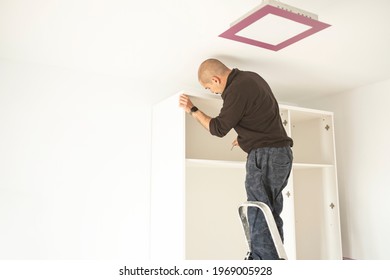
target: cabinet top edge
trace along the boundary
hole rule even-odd
[[[206,92],[201,93],[197,91],[189,90],[182,90],[177,93],[174,95],[178,96],[182,94],[185,94],[189,96],[203,98],[203,99],[222,100],[222,99],[221,95],[217,94],[214,94]]]
[[[214,94],[208,93],[201,93],[196,91],[190,90],[182,90],[172,95],[158,103],[153,105],[156,105],[167,100],[172,99],[177,99],[181,94],[185,94],[191,97],[195,97],[204,99],[215,100],[222,100],[221,95]],[[332,115],[332,117],[334,113],[330,111],[308,108],[304,107],[296,106],[279,103],[279,108],[282,110],[287,110],[303,112],[310,113],[322,114],[327,115]]]
[[[281,104],[279,104],[279,108],[283,110],[288,110],[304,112],[308,113],[312,113],[328,115],[333,115],[334,113],[330,111],[328,111],[316,109],[309,108],[296,106]]]

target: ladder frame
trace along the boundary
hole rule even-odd
[[[250,207],[254,207],[258,208],[263,212],[264,216],[272,237],[279,259],[287,260],[287,255],[284,248],[280,235],[271,211],[268,205],[262,202],[256,201],[248,201],[241,204],[238,209],[239,215],[241,219],[245,234],[249,250],[251,252],[251,245],[250,230],[247,215],[247,209]]]

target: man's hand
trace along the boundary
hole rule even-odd
[[[236,139],[232,142],[232,146],[231,150],[236,146],[240,147],[239,146],[239,144],[237,139]]]
[[[194,106],[190,99],[187,95],[183,94],[181,94],[179,100],[179,106],[184,109],[186,113],[188,113],[190,112],[192,107]]]
[[[203,127],[209,131],[210,129],[210,122],[211,118],[205,114],[200,110],[195,111],[197,112],[191,114]],[[191,108],[194,106],[190,99],[187,95],[183,94],[181,94],[179,100],[179,106],[184,109],[186,113],[190,113],[191,112]]]

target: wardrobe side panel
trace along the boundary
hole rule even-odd
[[[284,202],[283,209],[281,216],[283,220],[284,242],[284,246],[288,259],[292,260],[296,259],[296,247],[295,224],[294,198],[293,175],[293,171],[292,169],[289,179],[288,183],[282,193]],[[291,136],[291,128],[290,124],[291,122],[290,114],[289,110],[280,107],[280,114],[282,122],[288,136]]]
[[[151,200],[151,259],[184,259],[185,249],[185,156],[184,111],[178,105],[178,94],[154,106],[152,120],[152,157]]]

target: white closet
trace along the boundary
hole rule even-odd
[[[231,149],[231,144],[236,137],[234,130],[223,138],[213,136],[178,106],[179,93],[155,105],[153,109],[151,201],[151,258],[156,259],[232,259],[241,260],[245,257],[247,250],[246,240],[238,214],[237,208],[246,198],[244,185],[246,154],[238,147]],[[342,259],[334,136],[333,113],[289,106],[279,105],[282,121],[288,134],[294,141],[294,163],[288,186],[284,190],[284,209],[282,215],[284,222],[285,248],[289,259]],[[201,110],[212,117],[218,115],[223,102],[219,96],[204,94],[190,97],[194,104]]]

